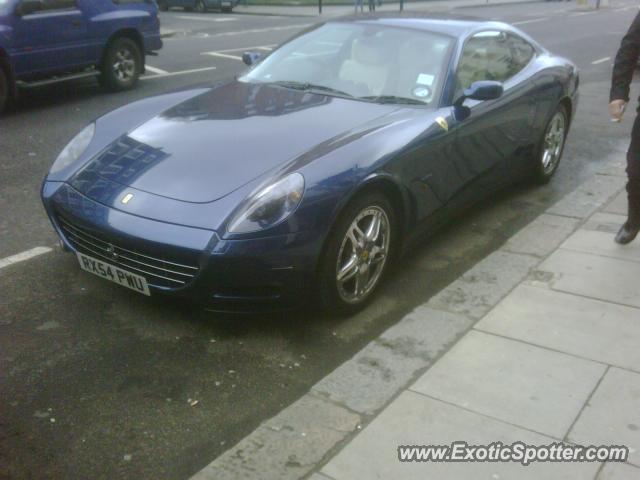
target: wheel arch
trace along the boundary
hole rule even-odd
[[[558,104],[564,107],[566,111],[567,117],[567,123],[568,121],[567,129],[570,127],[573,119],[573,104],[571,98],[567,96],[561,98]]]
[[[358,196],[371,191],[376,191],[381,193],[387,197],[393,207],[397,220],[397,230],[401,239],[406,229],[406,224],[408,217],[408,201],[399,182],[392,176],[388,174],[377,174],[366,178],[351,194],[342,207],[341,212],[352,200]]]
[[[380,192],[388,199],[394,209],[396,217],[396,233],[398,240],[394,248],[396,253],[400,252],[402,248],[404,234],[407,230],[407,223],[409,216],[409,201],[400,184],[394,177],[388,174],[372,174],[350,191],[346,197],[340,203],[334,212],[331,219],[330,226],[325,236],[315,269],[317,273],[321,267],[321,260],[324,258],[327,246],[337,222],[349,204],[356,198],[370,192]]]
[[[128,38],[135,42],[140,50],[141,56],[141,73],[144,73],[145,69],[146,58],[143,38],[139,31],[134,28],[124,28],[116,31],[110,36],[103,50],[100,62],[100,68],[104,64],[107,53],[114,42],[120,38]]]

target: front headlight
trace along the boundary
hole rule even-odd
[[[271,227],[284,220],[294,212],[302,199],[304,191],[304,177],[298,173],[293,173],[260,190],[251,198],[244,208],[233,217],[228,226],[228,232],[233,233],[248,233],[262,230]]]
[[[93,123],[86,127],[71,140],[59,155],[53,164],[50,170],[50,173],[56,173],[62,170],[78,159],[84,152],[93,138],[95,131],[95,124]]]

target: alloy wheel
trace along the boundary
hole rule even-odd
[[[566,122],[565,117],[562,112],[558,111],[554,116],[549,124],[545,135],[542,156],[542,166],[544,174],[548,175],[554,171],[560,159],[563,149],[566,136]]]
[[[128,47],[123,47],[118,50],[115,55],[115,60],[112,67],[117,80],[124,83],[129,81],[135,77],[136,69],[136,61],[134,53]]]
[[[388,216],[382,208],[375,206],[371,206],[362,210],[355,218],[348,228],[341,244],[337,260],[335,277],[338,293],[343,301],[350,304],[360,303],[372,292],[380,279],[389,254],[390,234],[390,224]]]

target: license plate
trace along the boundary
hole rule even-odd
[[[150,292],[145,278],[127,271],[120,268],[97,259],[78,252],[77,257],[82,269],[98,276],[148,296],[150,296]]]

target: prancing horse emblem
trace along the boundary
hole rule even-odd
[[[447,120],[443,117],[439,117],[435,119],[435,121],[443,130],[448,131],[449,128]]]
[[[114,260],[118,260],[119,258],[119,254],[115,251],[115,247],[111,244],[108,244],[107,248],[106,249],[108,255]]]

